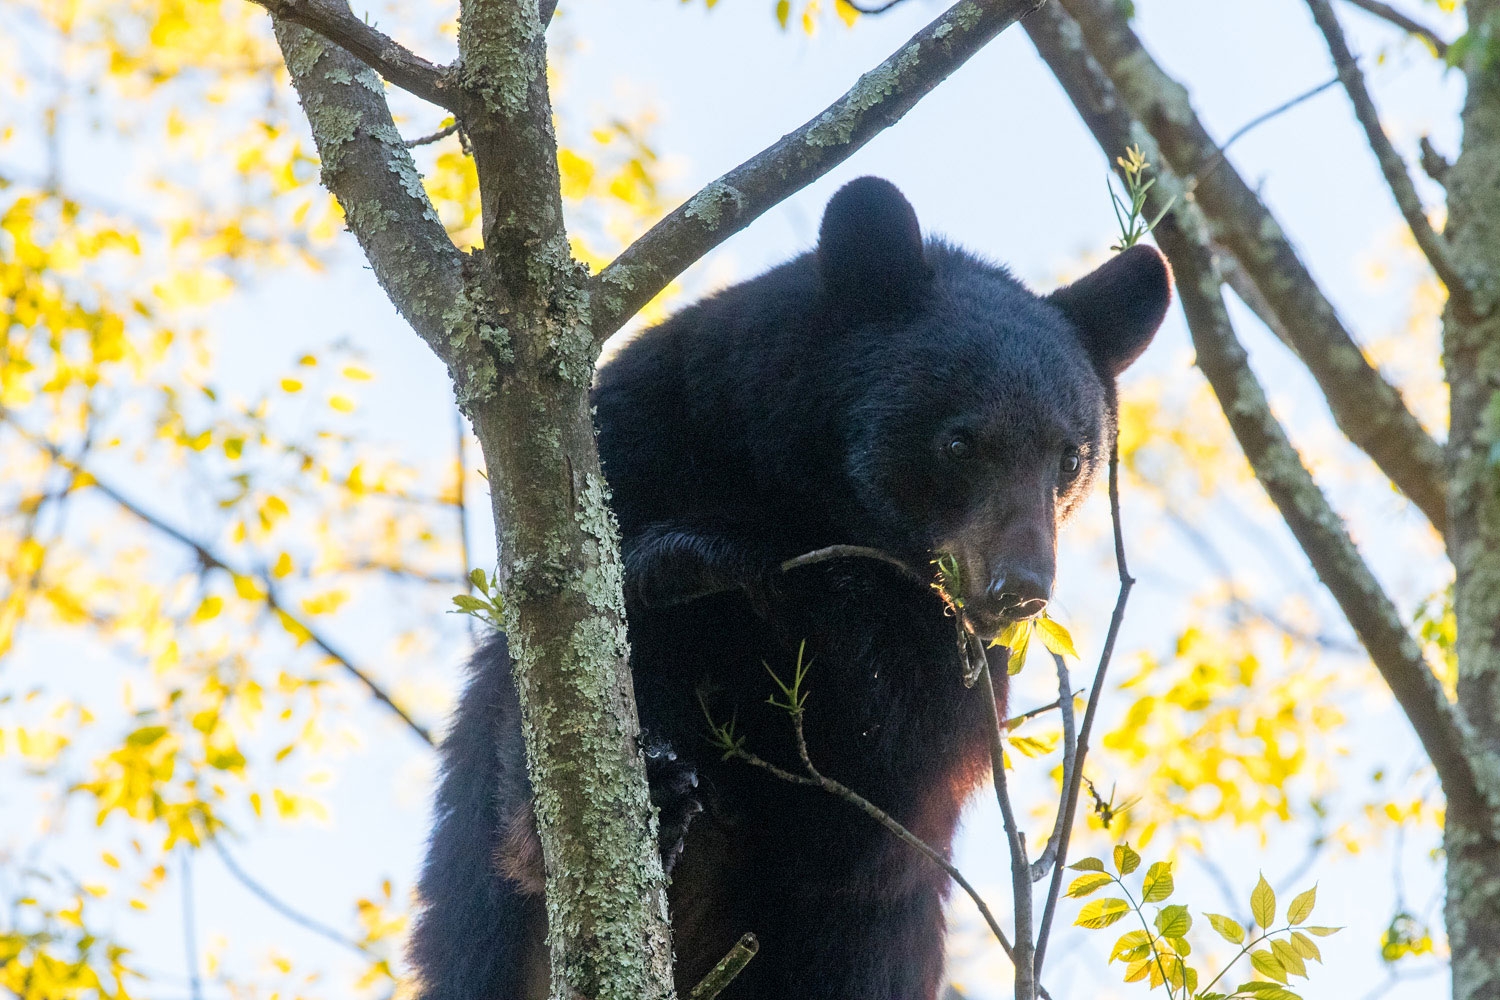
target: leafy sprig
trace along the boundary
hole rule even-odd
[[[1127,148],[1125,156],[1115,158],[1121,171],[1127,199],[1122,199],[1116,191],[1112,181],[1108,182],[1108,189],[1121,234],[1119,242],[1111,246],[1112,250],[1119,252],[1134,246],[1154,229],[1175,202],[1175,196],[1168,201],[1154,219],[1147,221],[1144,212],[1148,192],[1157,180],[1145,176],[1150,167],[1139,147],[1134,145]]]
[[[473,593],[456,595],[451,599],[456,608],[449,613],[469,614],[496,629],[503,629],[502,621],[503,601],[494,577],[489,577],[482,568],[474,568],[468,577],[473,589]]]
[[[1138,900],[1124,879],[1140,868],[1142,857],[1126,843],[1114,847],[1112,873],[1100,858],[1085,858],[1068,867],[1082,873],[1070,885],[1067,896],[1083,899],[1108,886],[1117,886],[1120,896],[1093,899],[1082,907],[1075,924],[1090,929],[1105,929],[1134,912],[1142,927],[1123,934],[1111,949],[1109,960],[1125,962],[1124,982],[1148,981],[1151,989],[1163,988],[1174,1000],[1302,1000],[1287,984],[1291,976],[1308,977],[1307,962],[1321,962],[1321,953],[1312,938],[1334,934],[1339,928],[1305,925],[1315,905],[1316,886],[1296,896],[1286,910],[1286,924],[1276,928],[1276,894],[1262,876],[1248,899],[1257,934],[1253,934],[1228,915],[1204,913],[1214,932],[1240,950],[1200,991],[1200,971],[1187,960],[1192,951],[1187,935],[1194,923],[1187,905],[1163,904],[1150,918],[1144,907],[1169,900],[1175,888],[1170,861],[1159,861],[1149,865],[1141,881]],[[1265,979],[1246,981],[1228,993],[1213,990],[1242,957],[1248,956],[1255,971]]]

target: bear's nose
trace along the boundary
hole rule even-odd
[[[1048,603],[1051,581],[1042,577],[1039,573],[1025,568],[1013,567],[1008,569],[991,583],[988,596],[992,607],[1003,617],[1013,621],[1034,617],[1042,613]]]

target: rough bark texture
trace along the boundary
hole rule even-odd
[[[482,201],[484,248],[475,268],[489,314],[509,351],[495,391],[469,410],[489,470],[508,638],[522,707],[523,728],[545,863],[553,996],[558,999],[643,1000],[672,995],[672,961],[664,878],[656,845],[628,660],[618,542],[597,453],[588,400],[595,359],[583,269],[569,254],[563,218],[546,73],[546,43],[535,4],[470,0],[461,5],[459,43],[464,119],[476,161]]]
[[[817,119],[702,191],[593,282],[568,252],[546,75],[545,25],[554,2],[460,0],[459,62],[437,67],[356,19],[343,0],[255,0],[275,15],[275,31],[322,157],[323,176],[391,301],[448,367],[458,404],[473,422],[489,470],[500,557],[500,579],[546,871],[553,996],[559,1000],[652,1000],[673,995],[666,895],[643,765],[626,642],[618,543],[593,434],[588,393],[599,341],[688,265],[780,200],[827,171],[896,119],[998,32],[1044,0],[961,0]],[[482,200],[484,248],[466,256],[453,246],[425,195],[420,176],[391,119],[378,70],[386,79],[455,112],[474,150]]]
[[[1484,318],[1462,317],[1451,307],[1445,316],[1444,353],[1450,392],[1450,551],[1456,567],[1455,599],[1458,628],[1458,699],[1484,753],[1479,762],[1491,782],[1500,783],[1500,563],[1500,89],[1500,4],[1493,0],[1470,0],[1466,7],[1471,29],[1489,42],[1473,45],[1464,68],[1469,88],[1463,115],[1463,142],[1449,175],[1449,221],[1445,235],[1474,295],[1474,311]],[[1448,869],[1445,913],[1452,958],[1454,1000],[1478,1000],[1500,996],[1500,820],[1493,811],[1469,816],[1449,811],[1445,833]]]

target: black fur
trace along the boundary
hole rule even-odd
[[[910,205],[887,183],[864,178],[837,194],[824,219],[821,248],[689,308],[628,344],[600,373],[594,395],[600,448],[622,534],[633,674],[672,881],[671,900],[679,990],[687,990],[748,930],[760,937],[761,952],[723,995],[724,1000],[932,1000],[942,976],[946,876],[863,814],[822,790],[791,785],[711,748],[704,715],[733,722],[748,751],[799,772],[790,719],[766,700],[775,690],[766,668],[788,677],[805,640],[808,744],[817,767],[882,807],[941,851],[949,849],[964,801],[988,769],[984,715],[996,709],[962,684],[954,624],[934,590],[877,561],[839,560],[780,574],[783,559],[839,542],[878,547],[924,569],[936,550],[953,552],[963,568],[961,596],[983,632],[1004,623],[988,603],[1020,576],[1050,589],[1055,530],[1086,491],[1103,459],[1113,420],[1113,378],[1144,347],[1166,307],[1165,272],[1138,253],[1097,280],[1083,279],[1053,303],[1033,295],[1001,269],[939,242],[922,243]],[[537,968],[545,968],[535,849],[519,834],[530,820],[514,696],[503,641],[476,655],[475,675],[443,751],[445,768],[412,953],[424,1000],[494,1000],[538,996]]]

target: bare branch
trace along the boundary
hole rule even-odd
[[[1450,45],[1431,29],[1381,0],[1345,0],[1350,4],[1401,28],[1405,31],[1425,42],[1439,58],[1446,58]]]
[[[1422,136],[1419,142],[1420,164],[1425,173],[1435,182],[1446,188],[1448,183],[1448,175],[1452,165],[1435,147],[1428,136]]]
[[[1329,0],[1306,0],[1316,22],[1325,39],[1341,80],[1402,215],[1406,220],[1416,242],[1436,274],[1448,290],[1451,304],[1462,313],[1472,315],[1474,306],[1467,281],[1452,259],[1447,242],[1432,226],[1413,184],[1406,165],[1385,132],[1361,71],[1348,47],[1345,35]]]
[[[821,774],[812,763],[807,751],[801,712],[792,712],[792,717],[799,753],[808,774],[802,775],[795,774],[765,760],[739,746],[725,748],[727,753],[790,783],[820,788],[844,800],[862,811],[947,873],[971,899],[1008,958],[1014,963],[1016,959],[1015,949],[983,898],[961,872],[940,853],[910,831],[896,819],[850,788]],[[1038,987],[1041,996],[1050,1000],[1046,991]]]
[[[268,11],[276,20],[303,26],[339,46],[391,83],[435,105],[457,111],[460,97],[445,68],[427,61],[354,15],[346,0],[250,0]]]
[[[235,879],[270,908],[297,925],[339,945],[366,959],[371,958],[367,949],[338,931],[325,925],[302,913],[276,896],[243,869],[223,845],[218,836],[208,838],[211,844],[225,867]]]
[[[459,123],[455,121],[432,133],[417,138],[404,141],[405,147],[409,149],[433,143],[453,134],[459,130]]]
[[[638,239],[592,281],[593,326],[596,344],[615,331],[682,271],[785,198],[828,172],[893,123],[997,34],[1041,4],[1044,0],[961,0],[917,34],[824,111],[759,154],[709,184]]]
[[[717,963],[689,993],[688,1000],[713,1000],[731,983],[758,952],[759,942],[754,933],[745,933],[737,942],[726,956]]]
[[[1104,681],[1123,620],[1126,603],[1136,580],[1128,572],[1119,502],[1119,448],[1117,439],[1112,442],[1109,464],[1108,488],[1119,588],[1082,721],[1078,731],[1070,779],[1063,791],[1062,814],[1059,826],[1060,834],[1046,901],[1038,930],[1035,961],[1036,975],[1040,977],[1065,871],[1067,854],[1082,784],[1089,739],[1097,713]],[[1027,30],[1040,51],[1043,44],[1037,39],[1053,29],[1057,18],[1067,18],[1053,6],[1046,9],[1047,21],[1034,29],[1028,21]]]
[[[1063,825],[1067,808],[1066,792],[1072,784],[1072,776],[1074,772],[1077,741],[1071,680],[1065,659],[1061,654],[1052,653],[1058,677],[1059,698],[1053,704],[1059,707],[1062,724],[1062,741],[1063,745],[1062,766],[1063,772],[1058,808],[1052,831],[1041,855],[1032,865],[1030,875],[1033,882],[1038,881],[1046,876],[1057,861],[1063,837]]]
[[[323,183],[335,195],[382,288],[403,317],[445,363],[461,396],[465,388],[478,381],[478,373],[494,372],[501,347],[480,336],[468,335],[474,310],[465,273],[464,258],[450,240],[424,190],[421,177],[395,126],[374,72],[343,49],[329,45],[310,30],[278,19],[274,29],[321,157]]]
[[[1228,319],[1202,213],[1190,200],[1182,197],[1183,183],[1169,170],[1162,170],[1151,194],[1158,208],[1174,197],[1172,208],[1154,232],[1173,265],[1179,293],[1201,368],[1254,472],[1396,698],[1438,774],[1452,812],[1465,816],[1484,816],[1488,802],[1468,755],[1468,734],[1392,602],[1378,583],[1277,421]],[[1126,109],[1115,88],[1083,47],[1080,34],[1065,11],[1050,5],[1025,23],[1029,34],[1101,146],[1110,152],[1138,142],[1149,159],[1159,154],[1150,137]]]
[[[1036,946],[1033,937],[1033,901],[1031,869],[1026,852],[1024,835],[1019,829],[1009,795],[997,702],[989,665],[986,658],[980,669],[981,691],[986,701],[987,710],[985,714],[989,734],[992,766],[992,779],[1010,852],[1016,944],[1014,958],[1014,1000],[1032,1000],[1036,995]]]
[[[1441,535],[1447,523],[1444,455],[1441,449],[1406,406],[1399,393],[1367,359],[1299,257],[1290,239],[1253,189],[1220,154],[1220,150],[1193,111],[1185,87],[1167,75],[1144,48],[1112,0],[1061,0],[1073,38],[1081,32],[1083,45],[1112,84],[1113,99],[1147,129],[1160,156],[1180,177],[1190,177],[1194,201],[1210,221],[1213,240],[1240,261],[1323,393],[1337,425],[1423,513]],[[1124,142],[1135,143],[1145,136],[1130,135]],[[1110,159],[1119,154],[1123,147],[1106,151]]]
[[[201,568],[222,570],[234,577],[254,577],[260,584],[266,609],[274,613],[288,625],[304,634],[310,642],[352,676],[362,683],[373,696],[395,714],[424,742],[432,746],[434,741],[429,731],[412,719],[371,676],[315,629],[291,613],[280,599],[268,574],[253,574],[237,569],[208,547],[171,523],[137,504],[116,488],[67,456],[52,443],[31,433],[14,420],[8,411],[0,408],[0,418],[31,444],[48,453],[54,462],[86,477],[90,485],[127,513],[190,550]]]

